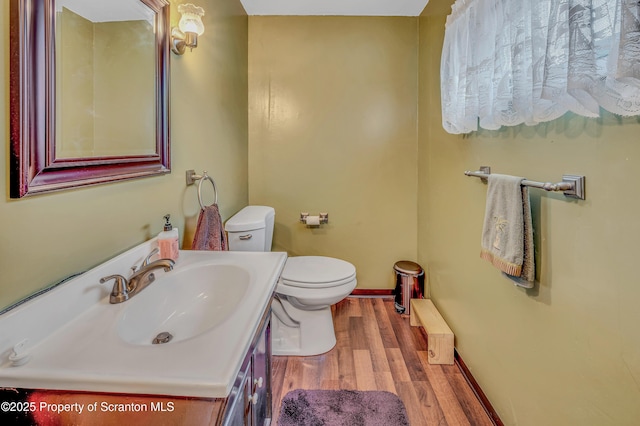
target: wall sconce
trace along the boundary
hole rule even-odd
[[[201,19],[204,14],[204,9],[192,4],[183,4],[178,6],[178,12],[182,15],[177,27],[172,27],[171,37],[172,41],[171,48],[174,53],[178,55],[183,55],[187,46],[191,50],[197,46],[198,36],[204,34],[204,26]]]

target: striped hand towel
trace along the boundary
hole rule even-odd
[[[533,288],[535,275],[533,235],[531,213],[528,190],[527,186],[521,186],[522,177],[494,174],[490,174],[488,180],[487,198],[482,236],[481,257],[490,262],[508,276],[517,285],[527,288]]]

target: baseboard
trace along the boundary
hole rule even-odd
[[[504,424],[499,417],[497,413],[473,376],[456,349],[454,347],[454,359],[456,364],[476,395],[487,414],[495,426],[504,426]]]
[[[394,289],[354,289],[350,295],[353,296],[390,296],[394,295]]]

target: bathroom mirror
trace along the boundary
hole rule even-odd
[[[166,0],[11,0],[10,14],[10,198],[18,198],[35,194],[122,180],[163,174],[170,172],[169,133],[169,4]]]

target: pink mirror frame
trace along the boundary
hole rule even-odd
[[[167,0],[140,0],[156,13],[156,153],[149,155],[55,159],[55,104],[55,0],[10,0],[10,164],[10,198],[19,198],[31,195],[129,179],[165,174],[170,172],[169,113],[169,66],[170,42],[169,5]]]

